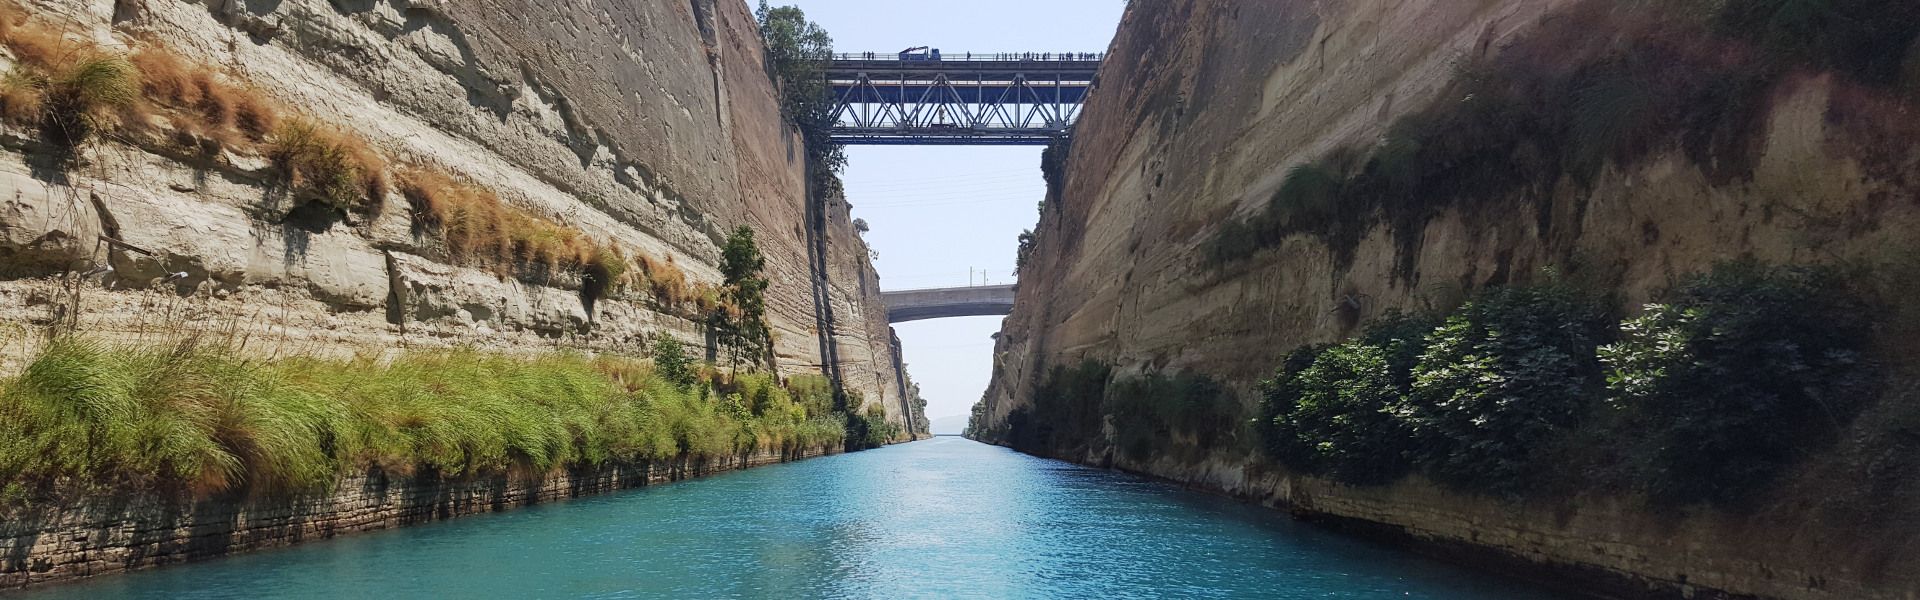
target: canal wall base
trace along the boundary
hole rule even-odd
[[[1437,559],[1534,582],[1579,596],[1614,599],[1751,600],[1914,600],[1920,597],[1920,566],[1913,541],[1900,527],[1844,527],[1795,514],[1792,507],[1768,508],[1745,514],[1683,508],[1649,512],[1644,502],[1624,497],[1586,496],[1534,501],[1515,501],[1453,492],[1414,476],[1388,486],[1353,486],[1296,474],[1244,457],[1216,457],[1195,463],[1170,458],[1138,463],[1108,453],[1050,457],[1133,473],[1290,512],[1296,518],[1415,551]],[[1845,530],[1849,543],[1836,543],[1835,532]]]
[[[547,474],[510,474],[453,480],[428,473],[401,474],[375,469],[342,478],[332,493],[295,499],[231,497],[196,500],[151,498],[88,498],[0,515],[0,588],[37,586],[330,538],[354,532],[379,530],[691,478],[838,453],[838,447],[792,452],[764,452],[714,459],[685,458],[667,462],[609,466]]]

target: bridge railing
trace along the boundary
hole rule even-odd
[[[1021,61],[1044,62],[1099,62],[1105,58],[1105,53],[1083,53],[1075,52],[1053,53],[1046,52],[1032,53],[943,53],[937,60],[923,53],[915,53],[913,59],[902,59],[899,52],[868,52],[864,53],[841,53],[834,55],[834,60],[845,61],[942,62],[1014,62]]]

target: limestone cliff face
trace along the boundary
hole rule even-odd
[[[849,387],[905,423],[903,385],[869,255],[838,197],[809,198],[799,137],[783,123],[753,17],[738,0],[602,3],[457,1],[32,0],[24,12],[112,50],[165,46],[314,119],[362,136],[392,164],[436,168],[497,192],[506,203],[655,259],[670,259],[695,283],[718,284],[719,245],[738,224],[755,228],[772,284],[768,301],[778,363],[784,373],[821,372],[831,356]],[[411,227],[407,203],[395,194],[376,215],[315,230],[275,212],[275,182],[264,158],[231,154],[200,160],[144,144],[109,140],[85,148],[81,167],[59,174],[38,166],[32,132],[8,129],[0,156],[0,251],[10,268],[0,288],[9,322],[43,324],[67,314],[73,304],[51,277],[75,265],[112,264],[116,270],[81,286],[79,328],[102,335],[135,336],[158,329],[232,323],[255,346],[275,352],[360,352],[467,344],[491,348],[565,347],[634,353],[654,331],[669,331],[700,348],[713,346],[700,323],[650,308],[636,293],[583,304],[578,277],[513,278],[463,266]],[[105,233],[152,255],[95,243]]]
[[[1676,148],[1605,168],[1588,184],[1568,182],[1467,208],[1444,208],[1409,227],[1373,224],[1349,249],[1304,232],[1227,267],[1208,266],[1205,244],[1224,223],[1262,210],[1292,169],[1350,147],[1371,147],[1405,114],[1462,99],[1445,95],[1463,64],[1499,53],[1550,23],[1575,1],[1351,2],[1174,0],[1132,3],[1076,131],[1071,153],[1036,232],[1038,240],[996,347],[995,374],[980,411],[989,437],[1015,409],[1031,406],[1036,385],[1049,367],[1093,359],[1112,365],[1116,376],[1161,370],[1198,372],[1226,381],[1244,401],[1296,346],[1347,339],[1363,322],[1393,309],[1449,308],[1478,288],[1528,280],[1544,268],[1584,265],[1617,292],[1627,311],[1680,277],[1743,254],[1786,264],[1891,257],[1911,250],[1919,218],[1911,146],[1864,161],[1859,149],[1881,135],[1907,135],[1913,114],[1866,109],[1852,85],[1818,72],[1793,75],[1769,92],[1749,176],[1727,177]],[[1408,482],[1390,489],[1358,489],[1291,475],[1255,456],[1216,456],[1197,461],[1165,456],[1144,463],[1105,453],[1064,458],[1117,465],[1331,518],[1385,525],[1418,538],[1635,581],[1664,594],[1699,590],[1789,598],[1909,598],[1920,585],[1911,517],[1889,517],[1888,528],[1842,542],[1824,542],[1852,526],[1797,524],[1814,512],[1804,506],[1770,508],[1753,517],[1701,514],[1656,516],[1606,497],[1515,506]]]

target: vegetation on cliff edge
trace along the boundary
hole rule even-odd
[[[462,477],[699,457],[726,457],[753,450],[791,451],[840,445],[845,435],[841,419],[821,409],[832,401],[803,377],[781,386],[772,375],[694,373],[674,343],[661,343],[654,362],[564,353],[514,357],[468,349],[407,353],[387,362],[373,358],[256,360],[241,349],[186,339],[170,345],[124,348],[67,336],[49,342],[20,375],[0,382],[0,494],[10,503],[87,490],[203,496],[236,492],[277,494],[326,490],[346,471],[370,468],[417,476]]]
[[[1873,391],[1873,370],[1864,356],[1868,337],[1867,308],[1831,270],[1775,267],[1740,260],[1687,280],[1619,328],[1590,294],[1563,283],[1489,290],[1436,324],[1423,317],[1396,316],[1376,323],[1363,337],[1339,344],[1302,347],[1262,386],[1260,429],[1268,455],[1293,468],[1356,484],[1381,484],[1416,471],[1459,489],[1514,497],[1542,489],[1624,486],[1663,501],[1736,505],[1760,491],[1795,461],[1831,442]],[[1568,469],[1583,473],[1569,483]]]
[[[1205,262],[1222,268],[1297,235],[1315,236],[1333,249],[1337,264],[1348,265],[1363,235],[1378,223],[1389,227],[1396,245],[1396,275],[1410,278],[1426,221],[1445,210],[1535,210],[1542,236],[1552,233],[1554,206],[1547,199],[1560,184],[1587,185],[1608,165],[1630,165],[1667,149],[1677,150],[1711,177],[1723,181],[1748,177],[1759,155],[1771,94],[1794,72],[1812,69],[1836,72],[1847,82],[1910,107],[1920,86],[1920,7],[1903,0],[1757,0],[1753,1],[1651,0],[1637,3],[1602,1],[1575,5],[1542,22],[1540,29],[1493,55],[1468,61],[1434,105],[1399,118],[1376,144],[1338,149],[1289,173],[1261,211],[1249,218],[1225,220],[1204,246]],[[1889,155],[1905,150],[1890,145]]]

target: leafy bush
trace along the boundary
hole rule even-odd
[[[697,376],[693,368],[692,360],[688,357],[682,343],[671,336],[663,333],[656,336],[651,350],[654,366],[660,377],[669,382],[682,387],[690,387],[697,383]]]
[[[1411,390],[1412,370],[1425,347],[1426,334],[1434,329],[1432,320],[1395,313],[1375,322],[1361,338],[1337,345],[1308,347],[1294,353],[1276,379],[1261,384],[1266,446],[1270,455],[1291,466],[1311,473],[1323,473],[1350,483],[1383,483],[1399,477],[1410,469],[1405,454],[1411,450],[1412,431],[1391,412]]]
[[[1805,451],[1833,439],[1841,424],[1869,391],[1870,370],[1861,354],[1868,334],[1867,309],[1843,292],[1847,287],[1829,270],[1771,267],[1750,261],[1725,264],[1674,289],[1664,303],[1647,305],[1645,315],[1625,322],[1621,341],[1600,349],[1614,405],[1627,412],[1652,443],[1646,484],[1657,497],[1674,501],[1739,502],[1762,488]]]
[[[1489,493],[1514,493],[1524,488],[1539,466],[1533,459],[1579,424],[1593,406],[1603,385],[1596,350],[1607,338],[1612,322],[1601,302],[1572,286],[1555,283],[1540,286],[1503,288],[1487,292],[1467,304],[1426,337],[1426,349],[1412,369],[1411,392],[1391,409],[1411,429],[1416,445],[1412,456],[1438,480]]]
[[[845,165],[844,150],[830,138],[833,121],[834,98],[823,73],[833,57],[833,42],[827,31],[816,23],[809,21],[802,10],[795,6],[773,7],[763,0],[755,11],[763,42],[767,50],[770,73],[779,84],[783,114],[801,131],[811,164],[823,175],[837,172]]]
[[[1198,449],[1207,450],[1233,437],[1244,418],[1242,407],[1216,382],[1199,374],[1183,373],[1171,377],[1156,373],[1150,373],[1143,376],[1116,379],[1105,392],[1103,410],[1113,425],[1116,445],[1128,457],[1137,460],[1145,459],[1157,451],[1171,450],[1175,445],[1175,434],[1192,438]]]
[[[1110,371],[1109,366],[1089,358],[1075,367],[1054,366],[1034,390],[1032,408],[1019,411],[1022,418],[1016,421],[1010,415],[1007,441],[1017,449],[1029,451],[1054,452],[1091,445],[1100,439],[1104,417],[1103,404]]]
[[[878,448],[892,442],[900,433],[899,426],[887,420],[884,409],[876,404],[867,407],[865,411],[849,415],[848,420],[849,424],[847,441],[850,450]]]

